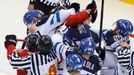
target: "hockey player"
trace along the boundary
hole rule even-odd
[[[52,42],[50,38],[51,37],[45,36],[45,35],[39,38],[38,39],[38,35],[32,34],[30,35],[29,35],[27,39],[27,43],[26,45],[28,49],[29,53],[30,54],[28,54],[23,57],[21,57],[18,51],[18,50],[15,49],[15,46],[17,42],[16,40],[16,36],[14,35],[7,35],[6,37],[5,46],[8,52],[11,56],[10,55],[10,60],[9,60],[11,65],[12,65],[14,69],[18,69],[27,70],[27,74],[25,75],[42,75],[47,74],[52,75],[56,75],[57,71],[56,69],[56,65],[57,61],[56,56],[52,50]]]
[[[26,42],[27,41],[26,45],[28,49],[28,51],[26,51],[26,54],[24,54],[23,58],[21,52],[20,54],[20,49],[19,51],[15,49],[16,43],[17,43],[16,38],[16,36],[14,35],[7,35],[6,37],[5,46],[8,51],[9,54],[8,54],[10,58],[9,61],[10,59],[10,64],[12,65],[14,69],[19,69],[26,70],[27,72],[27,74],[22,73],[24,74],[21,75],[45,75],[43,74],[48,75],[57,75],[57,69],[56,64],[57,66],[57,60],[55,52],[53,50],[52,46],[53,44],[50,37],[46,35],[44,35],[40,37],[39,38],[37,34],[31,34],[27,37],[27,38]],[[66,58],[70,57],[72,58],[68,60],[68,66],[70,69],[70,74],[73,75],[80,75],[76,73],[82,68],[83,60],[78,55],[74,54],[71,54]],[[75,59],[75,65],[72,61],[71,63],[71,59]],[[66,49],[65,47],[64,51]],[[65,54],[64,52],[63,54]]]
[[[40,35],[45,35],[45,34],[50,36],[55,33],[56,28],[62,24],[67,18],[70,14],[71,15],[75,16],[75,17],[71,17],[69,18],[73,18],[77,20],[81,21],[85,20],[88,16],[89,13],[90,15],[91,10],[94,9],[95,3],[91,3],[91,7],[88,7],[87,10],[81,12],[75,15],[72,14],[75,14],[76,11],[77,13],[79,8],[75,7],[77,6],[72,5],[73,7],[71,9],[65,10],[62,9],[58,11],[53,14],[52,14],[46,18],[47,17],[42,17],[41,21],[40,22],[36,24],[36,26],[34,25],[28,25],[29,31],[33,33],[33,32],[38,31],[42,34]],[[24,23],[27,24],[31,24],[33,22],[33,18],[37,16],[33,15],[30,15],[32,14],[30,13],[24,16]],[[81,17],[79,16],[83,16],[79,19],[76,19],[76,17]],[[35,27],[37,26],[37,28]]]
[[[63,42],[64,42],[64,44],[74,47],[79,46],[79,44],[78,44],[81,40],[82,39],[86,38],[90,38],[96,42],[97,43],[98,43],[98,39],[99,39],[97,34],[94,32],[90,30],[90,26],[88,25],[90,22],[90,21],[94,22],[97,16],[97,12],[96,9],[97,11],[96,7],[94,10],[94,14],[93,12],[90,16],[89,14],[90,18],[88,17],[85,21],[81,22],[76,21],[72,19],[67,19],[65,23],[66,26],[66,24],[69,25],[67,24],[73,25],[71,24],[76,24],[79,26],[67,27],[63,25],[64,26],[61,26],[58,30],[60,31],[55,34],[54,35],[59,38],[60,37],[64,37],[60,39],[59,40]],[[61,72],[63,67],[64,68],[66,67],[63,66],[64,62],[62,62],[61,64],[60,62],[59,69]],[[90,3],[89,5],[86,7],[90,7]]]
[[[126,45],[130,45],[129,34],[132,33],[133,29],[133,25],[132,24],[129,20],[124,19],[120,19],[115,22],[115,26],[116,26],[114,30],[107,30],[109,29],[103,30],[103,35],[102,35],[106,44],[104,45],[105,55],[104,63],[103,67],[101,71],[101,75],[114,75],[115,71],[115,66],[117,63],[118,61],[120,65],[126,65],[125,67],[129,65],[129,57],[130,59],[129,53],[126,52],[129,52],[129,48],[131,47],[124,47],[120,45],[123,43],[123,44],[125,43]],[[120,42],[119,44],[115,44],[120,41],[121,40],[125,41],[126,42]],[[120,52],[120,51],[125,52],[127,53],[125,54]],[[121,70],[120,68],[120,72],[123,72],[125,71],[121,71]],[[114,54],[116,53],[117,55]],[[117,67],[116,70],[117,72]],[[125,75],[127,75],[126,73]],[[120,53],[122,54],[119,54]]]
[[[97,74],[97,72],[101,69],[102,65],[102,62],[100,58],[94,54],[94,52],[96,48],[96,43],[90,38],[85,38],[87,39],[82,39],[80,42],[80,48],[79,48],[81,52],[81,54],[84,60],[83,68],[81,72],[81,75],[93,75]]]
[[[75,41],[80,41],[82,39],[90,37],[97,43],[98,43],[98,39],[97,41],[98,37],[98,35],[94,32],[91,30],[90,29],[89,23],[91,22],[94,23],[96,19],[97,15],[97,7],[96,5],[93,11],[92,11],[86,19],[80,22],[80,21],[75,20],[72,18],[68,18],[66,21],[63,26],[62,26],[58,29],[61,34],[63,33],[63,38],[64,40],[63,41],[64,43],[69,42],[71,43],[68,43],[71,47],[72,45],[69,44],[71,44],[75,42],[76,43]],[[86,8],[92,7],[92,4],[89,4]],[[73,25],[71,27],[67,26],[69,25]],[[76,20],[78,18],[79,19],[77,16]],[[72,24],[77,24],[75,25]]]
[[[96,45],[92,39],[90,38],[86,38],[80,41],[80,45],[79,48],[71,49],[68,50],[68,53],[64,54],[65,55],[69,54],[70,53],[78,54],[83,58],[84,64],[83,62],[83,67],[80,73],[82,75],[90,75],[90,74],[92,75],[97,73],[99,69],[100,71],[101,67],[101,63],[102,63],[98,56],[94,55],[94,50],[95,52]],[[61,52],[65,52],[64,51],[65,46],[69,46],[62,43],[62,36],[57,34],[54,34],[52,37],[52,39],[54,43],[54,48],[55,50],[59,50],[61,51],[57,51],[59,55],[63,53]],[[61,75],[65,75],[63,74],[69,75],[66,68],[66,62],[64,58],[64,56],[60,56],[63,57],[62,62],[63,67],[63,71]],[[70,47],[73,48],[75,47]],[[73,63],[73,60],[72,61]]]
[[[131,64],[130,66],[131,62],[130,64],[131,61],[130,56],[131,58],[131,54],[130,45],[127,43],[129,42],[123,39],[120,40],[120,41],[113,44],[112,47],[114,49],[115,49],[117,57],[118,64],[117,62],[115,69],[115,73],[113,74],[118,75],[129,75],[129,73],[132,69]]]

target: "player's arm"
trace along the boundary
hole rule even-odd
[[[11,56],[16,47],[17,40],[16,42],[16,36],[14,35],[7,35],[5,38],[5,42],[4,43],[5,47],[7,50],[7,57],[9,61],[11,58]],[[21,50],[23,51],[18,51],[19,56],[23,57],[27,55],[28,55],[28,51],[26,50]],[[17,75],[26,75],[27,73],[27,71],[25,70],[18,69],[17,71]]]
[[[51,38],[53,42],[53,47],[55,52],[57,53],[55,54],[59,54],[58,55],[62,60],[66,60],[66,55],[67,55],[71,52],[73,52],[73,49],[75,49],[69,46],[64,44],[63,41],[63,35],[59,33],[57,33],[53,35],[52,36]]]
[[[71,15],[67,18],[67,20],[66,20],[66,24],[65,24],[66,26],[75,26],[83,22],[83,21],[85,21],[86,19],[90,17],[93,17],[91,18],[91,22],[94,22],[96,20],[96,17],[97,17],[97,5],[96,5],[96,2],[94,1],[92,3],[90,3],[87,5],[86,10],[82,11],[79,13],[74,15]],[[94,14],[92,15],[92,14]],[[94,15],[94,16],[93,16]],[[92,21],[93,20],[93,21]]]
[[[16,43],[17,43],[16,36],[14,35],[7,35],[5,38],[5,43],[4,41],[5,47],[7,50],[7,56],[10,62],[13,67],[13,68],[18,69],[29,69],[30,67],[31,66],[27,64],[31,64],[30,63],[29,59],[30,61],[29,57],[23,58],[23,60],[21,56],[20,58],[20,53],[17,51],[15,51]],[[28,63],[25,65],[23,64]]]
[[[16,47],[17,39],[16,41],[16,36],[14,35],[7,35],[5,38],[5,42],[4,43],[5,47],[7,50],[7,58],[10,59],[12,54]],[[29,51],[25,49],[26,50],[21,50],[17,51],[20,57],[24,57],[28,55],[29,55]]]
[[[9,59],[10,63],[14,69],[30,69],[31,63],[31,59],[30,55],[28,55],[24,57],[20,57],[18,52],[16,51],[14,51],[11,56],[11,57],[10,61]]]
[[[67,19],[67,26],[69,26],[80,23],[83,21],[88,18],[88,15],[90,14],[90,12],[92,12],[94,8],[95,9],[96,8],[96,3],[95,2],[93,3],[88,4],[86,10],[80,12],[79,14],[74,14],[77,13],[79,11],[80,7],[78,3],[72,3],[70,6],[71,6],[70,9],[67,10],[62,10],[58,12],[60,13],[60,18],[61,18],[61,20],[63,19],[63,20],[66,20]],[[79,22],[77,23],[77,22]],[[67,18],[68,18],[68,19]]]
[[[86,19],[88,18],[88,12],[84,11],[83,11],[79,13],[74,15],[70,15],[67,19],[65,23],[66,26],[73,26],[77,25],[81,23]],[[89,11],[91,11],[90,9]]]
[[[12,54],[16,47],[17,39],[16,41],[16,36],[14,35],[6,35],[4,45],[7,50],[7,58],[10,59]]]

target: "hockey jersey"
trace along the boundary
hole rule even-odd
[[[102,65],[102,61],[101,60],[98,56],[94,55],[90,57],[89,60],[87,60],[83,58],[84,60],[83,68],[81,72],[81,75],[92,75],[97,74],[97,72],[101,69]]]
[[[66,22],[67,19],[71,18],[75,19],[73,18],[77,18],[81,16],[82,16],[82,18],[78,20],[81,22],[88,17],[88,13],[85,11],[79,12],[81,13],[75,14],[75,13],[73,8],[66,10],[62,9],[57,11],[53,14],[50,15],[45,23],[41,24],[43,23],[40,23],[41,25],[36,24],[38,25],[37,30],[38,31],[39,31],[41,35],[49,35],[49,36],[53,35],[56,31],[57,27],[61,26],[64,22]],[[67,23],[69,24],[66,24],[66,26],[67,26],[78,25],[73,23],[74,24]],[[40,20],[43,22],[45,21],[42,21],[43,19]],[[68,20],[67,22],[69,22]]]
[[[115,71],[115,75],[123,75],[123,74],[127,75],[126,72],[127,74],[130,67],[130,58],[131,52],[130,45],[130,41],[128,36],[123,36],[119,34],[118,35],[113,33],[113,31],[111,30],[106,30],[108,29],[104,30],[103,31],[103,35],[102,35],[106,43],[105,50],[112,52],[114,53],[112,54],[115,54],[117,58],[118,63],[116,64]],[[125,48],[120,45],[121,38],[122,39],[124,40],[128,42],[126,43],[129,44],[129,45],[130,46]]]
[[[106,44],[105,49],[110,50],[114,52],[115,52],[115,49],[112,49],[111,46],[112,44],[120,40],[120,39],[124,39],[128,41],[128,45],[130,42],[130,40],[128,36],[123,36],[119,34],[117,36],[114,32],[113,34],[113,30],[104,29],[103,31],[102,29],[102,36]]]
[[[90,38],[96,43],[100,42],[99,41],[99,37],[98,34],[91,30],[90,31],[90,26],[88,25],[79,25],[79,27],[72,27],[68,28],[68,31],[64,34],[63,41],[65,43],[69,44],[70,46],[74,44],[72,43],[76,43],[79,47],[79,43],[82,39],[86,38]]]

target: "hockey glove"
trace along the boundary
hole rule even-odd
[[[93,24],[96,20],[97,16],[97,8],[95,11],[90,13],[89,15],[91,16],[91,21]]]
[[[80,8],[80,4],[78,3],[73,3],[67,8],[74,8],[76,13],[79,12]]]
[[[99,55],[99,56],[101,59],[102,60],[106,59],[105,58],[105,50],[98,46],[97,48],[96,46],[96,50]]]
[[[93,0],[92,3],[88,4],[86,8],[87,9],[91,9],[91,11],[89,15],[90,17],[91,15],[91,22],[94,23],[97,17],[97,6],[95,1]]]
[[[16,41],[16,36],[14,35],[6,35],[4,45],[5,43],[5,47],[7,44],[12,44],[16,46],[17,40]]]
[[[93,0],[91,4],[90,2],[86,7],[86,9],[91,9],[92,11],[96,9],[97,5],[96,7],[96,2]]]

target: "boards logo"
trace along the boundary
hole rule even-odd
[[[119,0],[121,1],[129,4],[134,5],[134,0]]]

